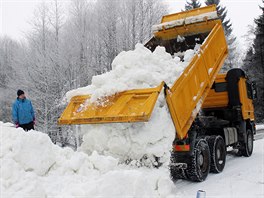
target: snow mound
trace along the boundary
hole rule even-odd
[[[186,54],[186,58],[183,60],[189,60],[186,62],[180,62],[180,59],[177,57],[173,58],[170,54],[166,52],[164,47],[158,46],[153,53],[142,44],[138,44],[135,46],[135,50],[121,52],[112,62],[112,70],[103,74],[92,77],[92,84],[86,87],[85,87],[70,91],[66,95],[66,97],[69,101],[73,96],[80,95],[92,94],[91,103],[102,97],[112,95],[119,92],[131,89],[144,88],[148,88],[158,86],[164,80],[170,87],[174,82],[180,75],[184,69],[188,64],[190,60],[190,56],[194,56],[194,50],[189,50]],[[197,49],[200,47],[197,45]]]
[[[94,150],[103,155],[110,155],[114,157],[119,158],[121,162],[139,160],[146,159],[141,163],[148,166],[155,163],[156,159],[154,157],[158,157],[161,162],[165,162],[168,161],[170,155],[171,145],[175,135],[174,125],[173,124],[169,113],[167,107],[164,103],[164,98],[162,95],[158,100],[150,121],[143,123],[101,124],[99,125],[83,125],[80,130],[84,133],[83,142],[80,149],[90,155]]]
[[[55,162],[55,157],[52,151],[51,143],[49,137],[44,135],[39,134],[35,132],[30,133],[26,133],[20,128],[15,134],[12,129],[9,133],[2,133],[1,136],[4,140],[1,145],[1,149],[0,158],[5,157],[5,155],[9,155],[8,157],[20,164],[22,169],[26,171],[32,171],[39,175],[44,175]],[[34,160],[40,156],[39,160]],[[31,151],[34,150],[34,152]]]
[[[149,122],[141,123],[104,124],[96,125],[81,125],[81,132],[83,135],[83,142],[81,149],[90,155],[95,149],[99,154],[106,155],[110,155],[116,158],[119,158],[121,162],[131,162],[135,164],[140,164],[149,166],[151,164],[157,165],[157,161],[163,163],[168,161],[170,155],[171,145],[175,135],[175,129],[168,110],[165,99],[163,94],[161,93],[155,106],[154,111]],[[84,95],[91,94],[91,99],[85,103],[98,101],[102,97],[111,95],[125,90],[143,88],[149,88],[158,86],[162,81],[166,82],[168,86],[172,86],[175,81],[189,64],[195,54],[199,52],[200,46],[198,43],[194,49],[189,49],[185,52],[181,52],[178,57],[176,53],[172,56],[164,50],[166,48],[158,46],[153,53],[141,44],[137,44],[134,50],[120,53],[114,60],[112,64],[112,71],[93,77],[91,85],[71,91],[66,94],[68,100],[75,95]]]
[[[134,170],[129,166],[119,165],[119,160],[110,156],[104,156],[100,155],[95,151],[89,156],[82,152],[75,152],[69,148],[61,148],[53,144],[47,135],[33,130],[28,132],[0,123],[0,144],[1,148],[0,159],[1,168],[0,181],[1,197],[81,197],[89,197],[130,196],[140,197],[142,195],[151,195],[154,197],[170,194],[172,186],[167,168],[161,172],[155,169],[138,168]],[[170,187],[163,185],[168,183]]]
[[[69,148],[61,148],[51,143],[45,134],[35,131],[25,132],[21,129],[17,129],[11,126],[6,126],[0,122],[0,167],[1,171],[0,178],[0,184],[1,198],[11,198],[32,197],[36,198],[59,197],[65,197],[69,198],[80,197],[187,197],[195,197],[197,190],[201,189],[205,190],[208,197],[242,197],[246,195],[249,197],[263,197],[264,193],[263,188],[264,181],[262,164],[264,159],[264,139],[260,140],[254,141],[254,154],[249,158],[228,155],[225,170],[220,174],[210,174],[206,181],[198,183],[180,180],[173,184],[169,177],[169,171],[164,165],[158,169],[142,167],[136,168],[122,164],[117,164],[118,159],[111,157],[102,156],[95,152],[90,156],[82,152],[75,152]],[[17,161],[17,157],[14,153],[21,155],[20,159],[28,160],[30,167],[35,167],[32,158],[36,161],[35,163],[45,160],[50,160],[46,164],[37,169],[30,169],[25,167],[24,161]],[[30,154],[18,151],[16,144],[23,145],[27,148],[33,148],[28,150]],[[45,153],[39,155],[44,147],[51,151],[50,156]],[[37,143],[41,147],[34,147]],[[257,165],[252,166],[252,164],[261,164]],[[38,173],[46,173],[43,175]]]
[[[0,123],[1,129],[1,149],[0,156],[1,160],[8,159],[9,162],[12,161],[16,162],[15,164],[19,165],[21,170],[28,172],[32,172],[40,176],[46,175],[51,171],[56,169],[60,169],[64,171],[73,171],[75,172],[80,170],[84,166],[92,168],[97,168],[101,172],[111,170],[115,168],[118,163],[118,159],[115,159],[109,156],[101,156],[94,152],[89,158],[86,153],[80,152],[74,152],[72,149],[68,148],[63,149],[53,144],[50,139],[46,134],[32,130],[29,132],[25,132],[22,128],[7,127]],[[8,178],[9,173],[7,173],[5,178]],[[4,165],[9,164],[9,163],[4,163]],[[100,162],[103,162],[100,166]]]

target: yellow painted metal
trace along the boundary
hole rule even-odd
[[[195,55],[192,60],[183,73],[173,85],[170,89],[166,89],[166,99],[175,128],[179,139],[184,139],[187,135],[188,131],[198,112],[202,106],[219,71],[228,53],[227,46],[221,20],[212,20],[191,24],[165,30],[155,33],[155,37],[162,39],[160,40],[172,39],[179,35],[183,36],[188,35],[199,34],[204,32],[209,34],[201,46],[199,54]],[[150,117],[156,101],[164,83],[162,83],[159,87],[147,89],[142,89],[122,92],[104,99],[104,105],[98,105],[95,103],[87,105],[83,111],[80,105],[85,103],[90,96],[82,96],[74,97],[60,118],[59,124],[91,124],[98,123],[121,122],[131,122],[148,121]],[[211,12],[216,10],[215,6],[211,6],[206,8],[201,8],[186,13],[164,16],[162,22],[164,22],[182,17],[198,15],[207,12]]]
[[[240,101],[242,105],[241,106],[242,115],[244,120],[248,120],[255,121],[254,112],[253,100],[248,98],[247,92],[246,79],[247,78],[240,78],[238,86],[239,86],[239,93]],[[228,93],[227,91],[221,92],[215,92],[214,89],[211,89],[202,106],[203,109],[217,108],[222,107],[220,108],[224,108],[228,107]],[[225,78],[227,74],[219,74],[216,79],[215,82],[217,83],[222,82],[226,82]]]
[[[215,20],[215,25],[208,36],[205,42],[202,44],[199,55],[195,55],[191,62],[180,77],[174,84],[170,90],[166,90],[166,100],[169,107],[172,119],[177,132],[177,137],[180,139],[184,139],[187,135],[188,131],[190,128],[197,114],[201,108],[220,69],[221,68],[228,53],[224,32],[221,22],[219,20]]]
[[[138,89],[127,91],[121,92],[111,96],[106,97],[94,103],[89,103],[90,95],[82,96],[77,96],[73,97],[61,116],[58,122],[60,124],[92,124],[101,123],[124,122],[135,122],[148,121],[150,117],[154,107],[159,94],[165,82],[162,82],[158,87],[154,88],[142,89]]]
[[[243,119],[246,120],[250,119],[249,120],[253,121],[255,120],[254,113],[254,108],[252,99],[249,99],[247,93],[246,78],[240,78],[239,83],[239,87],[240,101],[242,105],[241,107]]]
[[[221,92],[215,92],[215,90],[214,89],[210,89],[209,93],[206,98],[202,106],[203,109],[216,108],[220,108],[218,107],[225,108],[228,106],[228,93],[227,91]],[[218,74],[215,80],[215,84],[216,83],[226,82],[225,78],[226,76],[226,74]]]
[[[173,28],[168,29],[154,33],[154,36],[157,38],[164,40],[170,40],[178,37],[178,35],[183,36],[189,36],[204,33],[210,32],[212,30],[216,23],[216,20],[212,21],[206,21],[198,23],[192,24],[187,25]],[[219,21],[220,23],[220,20]]]
[[[183,36],[188,36],[193,35],[210,32],[214,27],[216,23],[216,22],[221,23],[220,21],[216,20],[205,20],[205,21],[192,24],[184,24],[184,25],[171,28],[167,29],[164,28],[163,30],[153,33],[155,37],[163,40],[169,40],[177,37],[178,35]],[[174,20],[183,19],[191,16],[195,16],[209,12],[217,11],[216,10],[216,5],[211,5],[213,6],[209,6],[192,10],[174,14],[168,15],[163,17],[162,19],[162,23],[165,22],[169,22]]]
[[[189,17],[191,17],[207,13],[211,12],[216,11],[216,7],[215,5],[211,5],[209,6],[203,7],[190,10],[178,13],[176,13],[168,15],[163,16],[161,22],[162,23],[173,21],[186,18]]]

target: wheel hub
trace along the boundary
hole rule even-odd
[[[220,149],[217,149],[216,153],[217,155],[216,154],[217,158],[218,160],[221,156],[221,152]]]
[[[204,162],[204,158],[202,154],[202,152],[199,156],[199,157],[198,161],[200,166],[202,166]]]

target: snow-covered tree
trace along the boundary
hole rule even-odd
[[[51,5],[44,2],[36,9],[35,16],[32,22],[32,27],[33,31],[28,35],[28,48],[26,60],[28,67],[28,75],[31,81],[30,88],[32,93],[31,97],[36,110],[37,127],[36,128],[48,134],[55,143],[58,128],[57,125],[57,120],[61,112],[58,106],[62,99],[62,98],[66,91],[63,87],[65,83],[64,70],[61,52],[61,46],[60,42],[61,38],[61,28],[63,23],[61,11],[58,2],[54,0]]]
[[[22,44],[6,39],[0,38],[0,67],[1,71],[0,81],[1,93],[7,91],[3,94],[7,99],[0,98],[1,108],[8,106],[9,109],[1,112],[11,112],[11,105],[16,95],[16,90],[20,88],[24,90],[28,96],[32,101],[36,111],[36,129],[48,133],[54,142],[60,142],[62,146],[70,143],[76,146],[80,137],[76,137],[72,129],[68,127],[61,128],[57,124],[57,119],[66,106],[60,104],[67,91],[81,87],[86,86],[91,82],[92,76],[111,70],[111,64],[116,55],[122,51],[133,49],[138,42],[143,43],[149,40],[152,36],[151,27],[160,21],[161,17],[167,12],[166,8],[162,2],[158,0],[134,0],[118,1],[100,0],[96,1],[84,0],[71,0],[66,8],[60,0],[53,0],[46,2],[42,2],[36,9],[34,17],[31,22],[32,29],[27,35],[27,42]],[[6,121],[11,121],[11,115],[5,115]],[[3,102],[8,100],[8,104]]]
[[[11,121],[11,112],[12,104],[17,97],[16,93],[18,89],[22,89],[27,91],[28,83],[28,78],[26,78],[27,74],[25,59],[25,52],[26,46],[21,42],[19,43],[12,39],[6,36],[0,38],[0,120],[5,121]]]
[[[189,10],[201,7],[201,4],[199,0],[186,0],[185,9],[185,10]]]
[[[49,127],[50,121],[48,112],[52,109],[50,105],[52,103],[50,89],[52,73],[51,70],[51,64],[49,60],[49,47],[51,43],[49,39],[51,35],[49,28],[48,12],[49,12],[47,5],[43,2],[37,9],[35,13],[35,17],[32,24],[34,29],[28,37],[29,43],[30,48],[28,52],[28,66],[29,76],[31,77],[32,85],[32,89],[34,93],[33,99],[35,104],[36,109],[38,128],[47,134],[49,131]]]
[[[72,0],[70,7],[70,14],[68,22],[66,26],[65,38],[66,36],[68,38],[64,40],[64,47],[70,50],[66,53],[68,57],[64,58],[68,59],[69,70],[70,82],[73,83],[70,88],[75,88],[87,85],[90,81],[93,74],[94,76],[94,70],[93,66],[94,64],[92,55],[93,55],[92,51],[97,47],[92,45],[91,46],[92,41],[96,35],[92,34],[92,31],[94,31],[95,25],[94,21],[96,20],[93,15],[93,5],[87,1],[81,0]]]
[[[250,77],[252,79],[256,81],[258,90],[258,98],[255,102],[255,115],[257,119],[257,121],[262,122],[264,121],[264,99],[263,101],[264,95],[264,7],[260,6],[261,11],[262,9],[262,15],[258,17],[255,21],[256,26],[254,32],[255,37],[253,41],[253,45],[248,49],[246,56],[244,60],[243,69],[245,69]]]
[[[97,11],[99,11],[100,15],[99,21],[100,27],[99,27],[102,31],[99,35],[101,38],[103,46],[104,56],[105,60],[104,64],[107,71],[111,70],[111,63],[118,53],[118,25],[120,17],[119,14],[119,1],[98,0],[97,5]],[[134,9],[132,4],[131,10],[132,9]],[[133,23],[129,25],[133,26]],[[108,11],[111,10],[111,12]]]
[[[238,59],[239,59],[238,53],[236,49],[237,42],[236,41],[236,37],[232,34],[233,30],[231,21],[227,17],[227,11],[226,7],[220,4],[220,0],[206,0],[205,3],[207,5],[211,5],[215,4],[217,7],[217,11],[218,15],[222,21],[223,26],[225,31],[226,38],[228,46],[229,53],[228,58],[227,58],[223,67],[222,71],[226,71],[232,68],[240,66],[239,63]]]
[[[129,0],[127,1],[123,1],[121,5],[120,20],[119,26],[118,28],[119,42],[122,46],[123,50],[133,49],[136,43],[144,43],[148,41],[152,37],[152,33],[151,29],[153,25],[159,23],[163,15],[167,13],[166,7],[159,1],[155,0]]]
[[[15,71],[13,67],[15,63],[16,49],[18,47],[16,43],[10,39],[6,37],[5,37],[1,39],[0,40],[0,91],[0,116],[2,121],[10,121],[11,117],[11,107],[10,103],[12,103],[15,98],[16,97],[12,98],[9,96],[11,95],[11,91],[14,91],[14,97],[15,95],[15,91],[11,89],[10,91],[11,85],[15,79],[14,77],[15,73]]]

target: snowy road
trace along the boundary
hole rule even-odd
[[[255,136],[254,137],[255,140],[263,139],[264,137],[264,129],[259,129],[261,130],[257,130],[257,132]]]
[[[257,135],[255,137],[256,141],[254,143],[254,152],[250,158],[236,156],[231,152],[227,155],[227,159],[225,168],[223,172],[219,174],[209,174],[207,180],[201,183],[195,183],[181,180],[176,182],[175,187],[172,194],[176,195],[176,197],[195,197],[197,190],[202,190],[206,191],[207,197],[223,197],[227,198],[232,197],[245,197],[249,198],[264,197],[264,134],[264,130],[262,129],[257,131]]]

